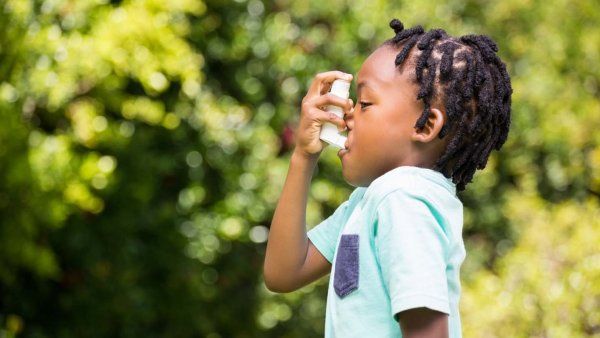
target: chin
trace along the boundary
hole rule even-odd
[[[352,186],[357,187],[364,187],[368,186],[370,182],[363,177],[358,176],[360,175],[353,174],[351,170],[349,170],[349,168],[342,166],[342,174],[346,182]]]
[[[345,181],[352,186],[356,186],[354,182],[353,178],[349,173],[349,171],[347,167],[342,164],[342,175]]]

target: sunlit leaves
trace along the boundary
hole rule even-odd
[[[495,273],[480,271],[473,282],[467,283],[461,305],[464,335],[497,336],[500,331],[504,335],[514,337],[567,336],[574,337],[588,337],[600,324],[600,319],[596,313],[600,304],[598,282],[600,278],[600,256],[596,246],[600,239],[600,207],[596,199],[589,199],[583,203],[569,202],[548,206],[538,198],[524,193],[516,193],[511,196],[512,203],[506,206],[513,220],[513,226],[520,235],[517,245],[499,260]]]
[[[0,245],[0,334],[30,330],[51,336],[73,327],[90,336],[148,336],[148,327],[171,325],[163,331],[183,336],[232,337],[243,335],[304,337],[322,335],[326,279],[284,296],[267,291],[261,279],[261,266],[271,218],[285,180],[301,99],[315,73],[336,69],[356,74],[368,53],[392,34],[387,22],[395,16],[408,27],[421,23],[426,29],[442,27],[452,35],[486,33],[498,42],[500,56],[506,61],[514,89],[512,127],[505,147],[493,156],[460,197],[465,203],[464,234],[468,255],[461,271],[464,284],[461,308],[465,336],[582,336],[597,329],[598,259],[593,247],[598,241],[598,197],[600,190],[600,106],[599,19],[595,1],[562,1],[551,4],[512,0],[490,3],[455,1],[412,2],[366,1],[205,1],[25,1],[9,0],[0,4],[0,93],[1,139]],[[319,223],[347,198],[352,188],[342,179],[339,160],[331,148],[324,149],[311,185],[306,218],[307,228]],[[59,309],[52,318],[39,303],[53,303]],[[101,318],[106,325],[91,325],[84,318]],[[57,323],[40,331],[41,323]],[[37,278],[35,288],[24,282]]]

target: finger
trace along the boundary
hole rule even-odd
[[[328,93],[317,97],[310,103],[318,107],[329,105],[334,105],[340,107],[345,111],[350,111],[353,106],[351,99],[344,99],[332,94]]]
[[[351,106],[350,110],[346,111],[344,115],[344,118],[345,120],[349,118],[353,117],[353,115],[355,108],[354,103],[352,99],[349,99],[350,104]]]
[[[338,130],[342,131],[346,129],[346,121],[343,119],[339,117],[334,113],[333,112],[329,112],[317,109],[316,108],[312,115],[313,120],[318,121],[321,125],[324,123],[328,122],[333,124],[337,126]]]
[[[331,82],[323,82],[319,92],[319,95],[323,95],[327,93],[331,90],[333,82],[333,81]]]
[[[343,79],[349,81],[351,81],[353,77],[352,74],[350,74],[339,71],[330,71],[318,73],[313,80],[309,88],[307,95],[312,96],[321,95],[324,85],[332,83],[336,79]]]

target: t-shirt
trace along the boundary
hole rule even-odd
[[[407,309],[425,307],[448,314],[450,338],[461,338],[461,326],[459,310],[459,301],[461,289],[459,271],[466,254],[462,238],[463,210],[461,201],[457,198],[455,184],[440,173],[429,169],[407,166],[400,166],[375,179],[368,187],[358,187],[354,189],[348,200],[341,204],[332,215],[308,231],[306,236],[332,265],[332,272],[329,281],[325,321],[325,338],[376,337],[402,337],[400,326],[396,314]]]

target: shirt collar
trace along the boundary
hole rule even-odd
[[[452,194],[456,194],[456,186],[451,179],[447,178],[440,172],[431,169],[412,166],[399,166],[387,172],[373,180],[366,190],[374,190],[379,186],[386,183],[397,180],[408,174],[413,174],[421,176],[434,182],[442,186]]]

